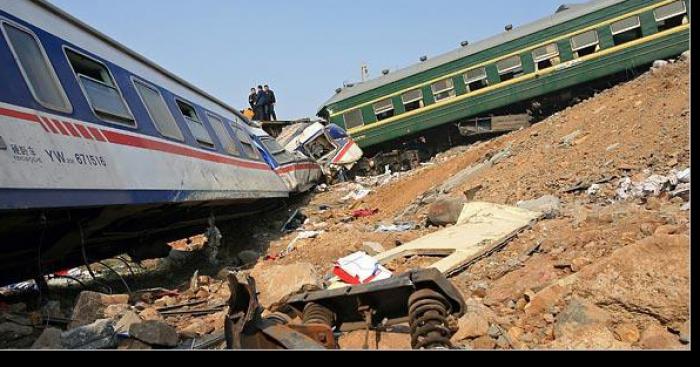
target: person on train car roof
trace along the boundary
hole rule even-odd
[[[274,109],[276,102],[276,97],[274,93],[275,92],[271,90],[268,85],[264,85],[264,90],[268,98],[268,101],[266,114],[272,122],[273,121],[277,121],[277,117]]]
[[[258,86],[258,90],[256,100],[255,108],[256,116],[255,120],[260,121],[269,121],[269,116],[267,116],[267,109],[266,107],[268,103],[268,96],[264,91],[262,86]]]

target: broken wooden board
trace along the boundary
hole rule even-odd
[[[375,258],[382,264],[386,264],[393,260],[403,257],[422,256],[435,256],[445,257],[429,267],[437,269],[448,277],[463,270],[477,260],[498,250],[521,231],[532,226],[538,220],[543,217],[542,213],[536,212],[509,206],[480,202],[473,202],[465,205],[457,224],[453,226],[411,242],[390,251],[380,254]]]

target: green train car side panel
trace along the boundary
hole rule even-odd
[[[588,61],[579,65],[537,78],[522,82],[462,101],[391,123],[353,136],[359,145],[364,148],[392,140],[451,122],[470,117],[515,103],[584,83],[661,59],[677,55],[689,49],[689,31],[685,31],[625,49],[611,55]]]

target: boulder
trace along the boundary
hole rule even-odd
[[[617,325],[614,329],[614,333],[618,340],[628,343],[633,344],[639,341],[640,337],[640,333],[638,328],[634,324],[628,323],[624,323]]]
[[[669,62],[664,60],[657,60],[653,62],[652,67],[654,69],[659,69],[665,67],[669,65]]]
[[[95,321],[91,324],[82,326],[62,333],[61,338],[62,344],[65,349],[77,349],[84,350],[107,349],[116,348],[117,344],[117,340],[115,336],[114,321],[107,319]]]
[[[682,53],[680,57],[680,61],[686,62],[690,62],[691,57],[691,53],[690,51],[686,51]]]
[[[574,297],[567,308],[558,315],[554,330],[554,334],[557,340],[552,344],[555,349],[583,350],[598,349],[627,349],[632,348],[630,344],[618,341],[612,331],[608,329],[607,324],[610,320],[610,316],[606,311],[583,299]]]
[[[195,319],[190,322],[188,326],[178,331],[183,337],[188,338],[197,338],[211,333],[216,329],[213,325],[201,319]]]
[[[459,329],[452,338],[453,343],[457,343],[464,340],[477,338],[486,335],[489,330],[489,321],[477,312],[469,312],[458,320]]]
[[[473,350],[492,350],[496,348],[496,341],[489,336],[483,336],[473,340],[470,344]]]
[[[164,322],[160,321],[144,321],[144,322],[133,324],[130,328],[129,333],[132,337],[152,346],[171,347],[177,346],[179,342],[179,338],[175,329]]]
[[[131,326],[138,323],[143,322],[139,315],[132,311],[128,311],[122,316],[116,324],[115,328],[115,332],[120,333],[129,333]]]
[[[269,310],[274,311],[273,307],[282,305],[289,297],[305,290],[317,290],[322,288],[322,281],[312,265],[308,263],[295,263],[297,264],[273,266],[258,266],[251,271],[252,278],[261,280],[256,283],[259,294],[259,301],[262,306]]]
[[[13,322],[4,322],[0,324],[0,341],[10,341],[19,339],[33,334],[34,330],[32,327],[18,324]]]
[[[411,350],[411,337],[407,334],[403,334],[380,332],[370,331],[368,346],[370,350]],[[346,350],[362,350],[365,341],[366,331],[362,330],[344,334],[339,338],[338,343],[341,349]]]
[[[680,235],[655,235],[618,250],[606,258],[584,268],[571,279],[572,290],[578,294],[590,294],[590,301],[599,304],[613,304],[634,315],[647,315],[666,324],[677,322],[681,323],[687,321],[689,315],[690,295],[690,239],[686,234]]]
[[[129,300],[129,295],[107,295],[90,291],[83,291],[79,295],[72,313],[71,322],[67,329],[72,329],[91,324],[97,320],[107,318],[105,311],[109,305],[127,305]]]
[[[669,350],[682,348],[682,346],[677,337],[670,333],[667,329],[656,324],[652,324],[643,331],[639,342],[639,346],[644,349],[651,350]]]
[[[61,338],[62,332],[60,329],[50,327],[45,329],[39,337],[34,343],[31,347],[31,349],[47,349],[54,350],[63,349]]]
[[[453,225],[457,223],[466,203],[466,199],[462,198],[441,198],[431,205],[428,212],[428,220],[430,224],[437,226],[442,226]]]
[[[538,199],[526,201],[522,201],[517,204],[519,208],[542,213],[546,218],[551,219],[558,217],[561,213],[562,208],[562,204],[559,198],[551,195],[547,195]]]

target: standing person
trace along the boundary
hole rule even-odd
[[[267,109],[266,107],[268,103],[268,99],[266,94],[264,91],[262,86],[258,86],[258,91],[256,97],[255,110],[256,116],[256,120],[261,121],[269,121],[269,117],[267,114]]]
[[[249,96],[249,104],[251,109],[255,109],[256,102],[257,96],[256,89],[252,87]]]
[[[264,85],[264,90],[267,95],[268,99],[268,115],[271,121],[277,121],[277,117],[275,111],[276,97],[273,91],[270,89],[268,85]]]

